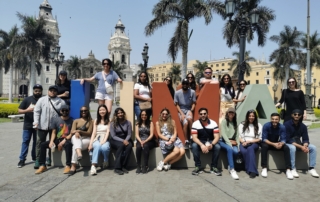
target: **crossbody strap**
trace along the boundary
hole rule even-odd
[[[53,103],[52,103],[50,98],[49,97],[49,102],[50,102],[53,108],[56,112],[58,115],[59,117],[60,115],[60,114],[54,106]]]
[[[124,131],[120,123],[119,122],[119,126],[122,131],[126,136],[127,134],[128,133]]]
[[[203,128],[206,133],[207,137],[208,140],[209,138],[209,133],[208,132],[201,121],[200,119],[199,121],[201,124]]]
[[[288,90],[284,89],[284,109],[286,109],[286,100],[285,102],[286,92]]]

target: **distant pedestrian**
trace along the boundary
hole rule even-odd
[[[24,119],[23,131],[22,138],[22,143],[21,150],[19,158],[20,160],[18,164],[19,169],[20,168],[24,166],[28,152],[29,144],[32,138],[33,141],[31,154],[32,160],[32,161],[36,161],[36,139],[37,141],[36,131],[33,127],[33,111],[36,104],[38,100],[42,95],[43,88],[40,84],[36,84],[33,88],[33,95],[28,97],[23,100],[19,107],[18,112],[20,114],[25,114]]]

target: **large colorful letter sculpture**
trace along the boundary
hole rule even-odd
[[[80,84],[80,80],[72,80],[71,83],[71,90],[70,109],[70,116],[74,119],[80,118],[80,114],[79,111],[82,106],[85,106],[89,107],[90,97],[90,83],[85,81],[83,85]]]

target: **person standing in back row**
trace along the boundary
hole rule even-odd
[[[36,161],[36,131],[33,127],[33,113],[34,107],[36,104],[38,100],[42,95],[43,88],[40,84],[36,84],[33,88],[33,95],[28,97],[23,100],[19,107],[18,112],[20,114],[25,114],[24,121],[22,139],[22,143],[21,150],[19,158],[20,160],[17,167],[20,168],[24,166],[28,152],[29,144],[32,138],[33,141],[31,154],[32,160],[32,161]]]

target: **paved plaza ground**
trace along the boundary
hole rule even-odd
[[[89,167],[80,169],[74,176],[70,176],[63,174],[63,168],[55,167],[49,167],[48,171],[39,175],[34,175],[33,163],[31,163],[30,153],[28,154],[27,165],[22,168],[17,168],[21,143],[22,127],[23,123],[0,123],[0,160],[1,164],[0,171],[0,201],[89,201],[137,201],[141,202],[158,201],[226,201],[226,202],[237,201],[320,201],[319,186],[320,188],[320,179],[314,178],[304,171],[299,171],[300,178],[292,180],[288,180],[283,171],[273,170],[268,172],[268,178],[263,178],[260,176],[254,179],[250,179],[244,171],[238,172],[240,180],[233,180],[229,175],[227,170],[223,170],[222,176],[217,176],[210,174],[203,173],[198,176],[191,175],[192,168],[159,172],[153,168],[148,174],[142,175],[136,175],[134,167],[129,173],[122,176],[115,175],[112,168],[104,170],[98,170],[97,176],[89,176]],[[309,129],[311,142],[320,148],[320,139],[319,137],[320,129]],[[92,109],[92,114],[95,114],[95,105]],[[316,161],[319,166],[319,154]],[[317,169],[320,174],[320,166]],[[259,165],[259,172],[262,170]]]

